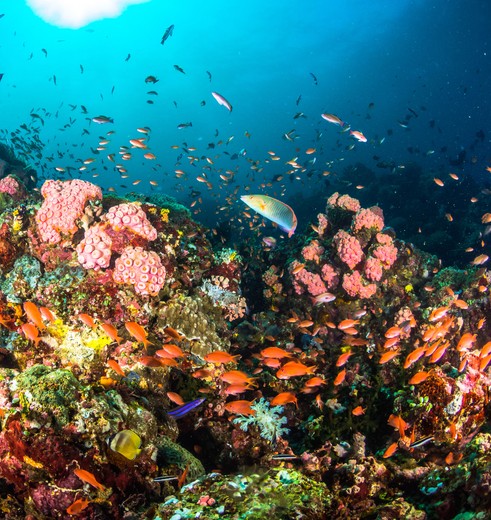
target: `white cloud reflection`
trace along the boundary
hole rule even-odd
[[[27,3],[38,16],[49,23],[60,27],[76,29],[105,18],[114,18],[121,14],[127,6],[134,4],[142,3],[149,0],[27,0]]]

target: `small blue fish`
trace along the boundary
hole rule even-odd
[[[167,412],[167,414],[175,418],[175,419],[179,419],[187,415],[191,411],[202,404],[206,399],[204,398],[201,398],[194,400]]]

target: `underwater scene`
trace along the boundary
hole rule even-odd
[[[0,519],[162,520],[491,519],[491,250],[491,2],[484,0],[279,0],[236,2],[221,0],[0,0]]]

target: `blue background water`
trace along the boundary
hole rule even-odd
[[[291,201],[295,193],[329,195],[322,171],[340,172],[349,164],[362,163],[373,169],[377,162],[385,161],[400,167],[412,160],[441,177],[450,171],[480,179],[485,186],[491,158],[489,143],[491,60],[490,36],[491,2],[450,0],[306,1],[277,0],[240,2],[218,1],[153,1],[128,7],[118,18],[101,20],[77,30],[60,28],[42,21],[22,0],[3,0],[0,7],[0,71],[0,126],[3,140],[24,122],[37,129],[44,146],[41,159],[30,157],[41,177],[64,177],[54,167],[74,167],[70,174],[121,191],[134,189],[131,182],[142,179],[137,189],[148,194],[151,190],[172,193],[188,203],[197,195],[188,196],[191,189],[201,191],[209,218],[238,185],[240,195],[246,187]],[[158,160],[146,161],[141,150],[134,150],[131,161],[117,161],[127,169],[130,178],[123,180],[106,156],[129,144],[129,139],[143,137],[135,128],[146,126],[152,128],[148,144]],[[359,143],[319,116],[324,112],[335,114],[368,137],[368,143]],[[276,175],[283,175],[292,168],[285,162],[294,159],[306,169],[291,174],[289,181],[265,185]],[[170,146],[184,144],[198,149],[191,153],[201,159],[191,166],[183,149],[173,150]],[[93,151],[109,129],[115,131],[106,150],[94,156]],[[222,93],[234,106],[231,114],[212,98],[211,91]],[[214,160],[211,170],[204,170],[213,189],[195,180],[209,164],[204,157]],[[114,118],[114,125],[97,125],[89,119],[101,114]],[[454,168],[448,162],[464,149],[468,151],[465,162]],[[226,185],[218,175],[228,169],[237,171],[234,181]],[[174,23],[174,34],[161,46],[160,41],[166,28]],[[29,116],[32,110],[44,117],[44,127]],[[89,156],[97,159],[82,172],[77,170]],[[252,175],[251,161],[257,161],[262,173]],[[149,74],[160,79],[155,85],[144,83]],[[274,151],[282,160],[269,162],[268,151]],[[292,143],[283,136],[292,129],[296,138]],[[177,124],[189,122],[194,126],[178,131]],[[175,178],[176,168],[187,172],[183,178]],[[304,154],[309,147],[316,147],[315,155]],[[184,69],[186,75],[174,70],[175,63]],[[400,124],[409,115],[408,129]],[[81,114],[80,105],[87,107],[88,115]],[[231,203],[241,204],[234,193]],[[307,116],[293,119],[298,111]],[[153,188],[148,181],[155,180],[159,185]],[[235,161],[230,156],[243,151]],[[485,138],[475,137],[483,129]],[[159,96],[146,94],[154,89]]]

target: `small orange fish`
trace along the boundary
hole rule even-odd
[[[319,386],[327,384],[325,380],[322,378],[318,376],[316,376],[306,381],[305,386],[309,388],[315,388]]]
[[[391,414],[388,420],[388,424],[399,430],[400,437],[404,437],[405,433],[405,431],[408,427],[408,425],[401,416],[397,416],[393,414]]]
[[[338,358],[336,364],[337,367],[340,367],[345,365],[352,353],[353,352],[349,351],[348,352],[341,354]]]
[[[173,328],[168,326],[169,327],[165,327],[164,330],[165,334],[178,341],[181,341],[186,338],[178,332],[178,331]]]
[[[181,406],[185,404],[185,402],[182,397],[178,394],[174,392],[170,392],[170,391],[166,393],[167,397],[175,404],[179,406]]]
[[[298,273],[304,269],[305,268],[305,264],[301,263],[297,265],[292,269],[292,274],[294,275]]]
[[[237,370],[232,370],[222,374],[219,378],[224,381],[231,384],[252,384],[255,379],[250,377],[244,372]]]
[[[320,410],[322,410],[324,406],[324,404],[323,402],[320,394],[317,394],[315,399],[316,405]]]
[[[260,351],[260,354],[265,358],[272,358],[281,359],[285,358],[292,357],[292,354],[279,347],[268,347]]]
[[[139,342],[143,343],[146,348],[153,343],[148,341],[146,332],[142,326],[135,322],[126,322],[125,327],[131,336],[132,336]]]
[[[118,345],[119,345],[122,339],[122,338],[118,336],[117,329],[112,325],[108,323],[104,323],[100,324],[101,327],[107,336],[112,340],[118,343]]]
[[[214,351],[204,356],[205,361],[209,363],[220,365],[220,364],[235,363],[240,356],[233,356],[227,352],[223,351]]]
[[[394,442],[387,448],[382,456],[384,457],[382,458],[388,458],[392,456],[397,450],[398,446],[398,442]]]
[[[82,322],[93,330],[95,329],[96,325],[96,324],[93,318],[89,315],[85,313],[82,313],[78,315],[78,317]]]
[[[307,366],[300,362],[296,361],[289,361],[279,369],[276,374],[276,377],[280,379],[288,379],[292,377],[298,377],[310,374],[314,374],[316,366]]]
[[[460,352],[467,350],[469,350],[474,344],[476,340],[477,334],[465,333],[460,339],[456,347],[456,350]]]
[[[105,486],[98,482],[94,474],[86,470],[80,469],[78,468],[74,470],[75,475],[82,481],[87,483],[100,490],[105,490]]]
[[[33,342],[37,348],[39,342],[42,338],[39,338],[39,332],[37,328],[34,324],[30,323],[26,323],[21,326],[22,331],[27,339]]]
[[[467,302],[464,301],[459,299],[457,299],[453,301],[453,305],[454,305],[459,308],[464,310],[468,309],[469,306],[468,306]]]
[[[256,413],[251,407],[252,402],[245,400],[238,400],[236,401],[232,401],[225,404],[224,408],[230,413],[238,414],[246,416],[253,415]]]
[[[335,385],[333,386],[338,386],[344,382],[346,375],[346,370],[344,369],[341,371],[340,371],[334,380],[333,384]]]
[[[298,409],[298,405],[297,398],[294,393],[290,392],[282,392],[278,394],[270,401],[271,406],[281,406],[289,403],[293,403]]]
[[[107,362],[108,366],[113,370],[119,375],[124,378],[126,374],[125,373],[121,367],[118,362],[112,359],[109,359]]]
[[[391,350],[393,351],[388,351],[384,353],[381,357],[379,361],[379,364],[384,364],[390,361],[400,354],[400,350]]]
[[[435,177],[433,180],[434,180],[435,184],[436,184],[441,187],[445,186],[444,185],[444,182],[440,179]]]
[[[28,301],[23,303],[23,307],[27,317],[30,321],[36,325],[39,330],[44,330],[45,326],[43,322],[41,314],[37,306],[32,302]]]
[[[161,361],[158,359],[152,356],[143,356],[138,359],[139,363],[143,364],[144,366],[151,367],[161,367],[162,365]]]
[[[408,382],[411,385],[415,385],[419,384],[427,379],[429,375],[429,372],[422,371],[413,375]]]
[[[67,507],[66,512],[71,515],[76,515],[78,514],[87,508],[90,503],[90,501],[82,498],[78,498],[80,499],[75,500],[71,505]]]
[[[41,306],[40,308],[39,306],[39,310],[43,318],[50,322],[52,322],[56,320],[55,316],[52,312],[51,310],[46,307]]]
[[[172,358],[180,358],[188,356],[186,355],[188,354],[184,353],[180,347],[176,345],[172,344],[166,344],[162,345],[162,350],[163,350]]]
[[[298,326],[304,328],[310,327],[315,323],[311,320],[303,320],[299,322]]]
[[[362,407],[362,406],[358,406],[352,410],[352,415],[356,416],[360,416],[364,414],[366,410],[367,409]]]
[[[347,319],[345,319],[338,324],[337,327],[339,330],[343,330],[351,328],[360,323],[359,320]]]
[[[394,326],[392,327],[391,327],[385,332],[384,336],[388,339],[399,338],[400,335],[402,331],[400,327]]]

